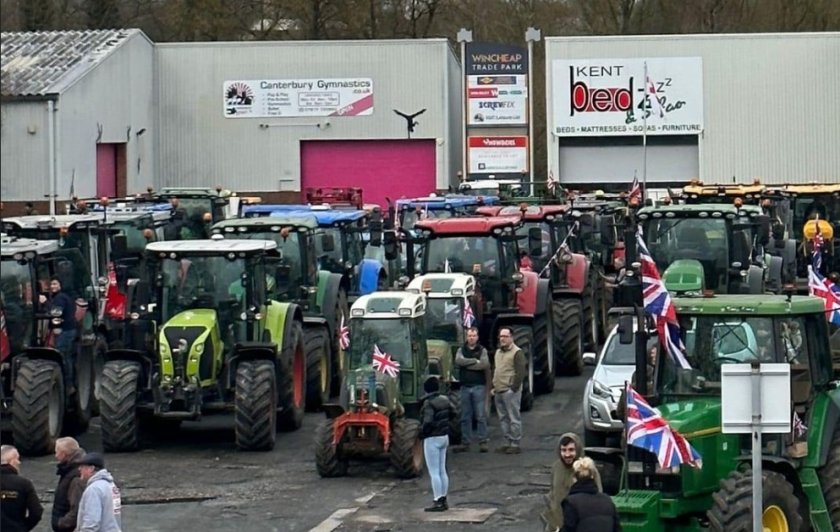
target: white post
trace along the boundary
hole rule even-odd
[[[50,215],[53,216],[56,214],[56,160],[55,155],[56,149],[55,142],[56,138],[54,113],[55,109],[55,102],[49,99],[47,103],[48,123],[48,130],[49,184],[49,203]]]
[[[467,116],[468,100],[466,80],[466,68],[465,64],[466,52],[466,43],[472,42],[472,31],[462,28],[457,34],[457,40],[460,44],[461,66],[461,86],[462,108],[461,124],[462,142],[462,162],[461,167],[462,181],[468,181],[467,162],[468,153],[467,148]]]
[[[643,107],[642,111],[643,117],[643,183],[642,185],[643,189],[642,204],[648,198],[647,180],[646,179],[647,175],[646,171],[647,165],[647,155],[646,151],[647,147],[647,136],[648,92],[648,77],[647,64],[645,60],[644,65],[644,76]]]
[[[525,38],[526,38],[528,54],[528,93],[527,97],[528,103],[528,134],[529,154],[528,163],[529,167],[530,195],[534,196],[535,192],[534,159],[534,116],[533,93],[533,78],[532,73],[534,69],[533,62],[533,44],[541,39],[541,31],[530,26],[526,31]]]
[[[762,445],[761,436],[762,432],[761,399],[761,382],[760,363],[752,360],[751,365],[752,397],[752,499],[753,532],[763,532],[762,518],[763,512],[762,473]]]

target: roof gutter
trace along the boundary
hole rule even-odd
[[[59,97],[59,93],[50,93],[46,94],[15,95],[4,95],[0,96],[0,100],[4,103],[13,102],[34,102],[53,101],[57,101]]]

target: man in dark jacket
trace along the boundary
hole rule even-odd
[[[75,530],[79,503],[87,483],[80,478],[79,468],[76,462],[84,456],[84,451],[73,437],[64,437],[56,440],[55,449],[55,456],[58,461],[57,468],[57,473],[59,480],[55,491],[54,498],[51,523],[54,532],[71,532]]]
[[[426,508],[425,511],[434,512],[444,511],[448,509],[447,498],[449,479],[446,470],[446,455],[449,442],[450,423],[455,417],[454,410],[448,397],[439,393],[439,380],[435,377],[431,377],[424,382],[424,390],[427,394],[422,398],[421,419],[421,436],[423,440],[426,465],[431,479],[434,502],[433,506]]]
[[[562,504],[564,519],[563,532],[620,532],[621,528],[616,507],[609,496],[599,492],[595,481],[596,467],[591,458],[584,457],[574,462],[573,468],[573,477],[575,481],[571,487],[570,492]]]
[[[47,310],[58,309],[61,313],[60,318],[62,323],[57,328],[59,332],[55,340],[55,347],[61,353],[63,361],[63,370],[65,389],[70,396],[75,393],[74,381],[75,363],[75,349],[74,345],[77,324],[75,316],[76,304],[72,297],[63,289],[61,280],[55,276],[50,279],[50,291],[51,297],[48,304]],[[45,298],[42,302],[46,303]]]
[[[27,532],[35,528],[41,519],[43,510],[33,485],[29,480],[19,475],[20,461],[20,456],[17,449],[11,445],[1,445],[0,450],[0,531],[5,532]]]
[[[464,452],[469,450],[473,437],[472,431],[473,421],[475,421],[480,452],[487,452],[488,433],[487,428],[487,410],[486,406],[490,371],[490,365],[487,350],[479,344],[479,333],[477,328],[471,326],[467,331],[465,344],[459,348],[456,354],[455,363],[459,370],[458,376],[461,387],[460,393],[461,401],[461,425],[463,445],[453,447],[454,452]]]

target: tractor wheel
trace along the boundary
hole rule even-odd
[[[65,407],[62,371],[57,363],[48,360],[26,359],[20,365],[16,378],[12,409],[12,433],[14,442],[20,452],[25,455],[42,455],[54,451],[55,441],[61,434]]]
[[[835,428],[829,448],[826,464],[818,470],[821,485],[829,514],[830,521],[840,526],[840,423]]]
[[[76,395],[67,399],[72,400],[73,412],[66,410],[64,424],[66,433],[73,435],[82,434],[87,430],[90,420],[93,415],[93,406],[96,402],[95,396],[95,374],[94,359],[96,355],[96,345],[81,348],[76,358],[75,376]]]
[[[533,330],[530,326],[518,325],[508,326],[511,331],[514,344],[520,348],[523,352],[527,361],[526,378],[523,382],[520,409],[523,412],[532,410],[534,404],[533,385],[534,376],[531,370],[533,367]]]
[[[120,360],[106,362],[103,371],[100,392],[100,412],[103,447],[105,451],[115,452],[126,451],[134,451],[139,448],[140,430],[140,421],[137,411],[137,397],[140,368],[139,364],[135,362]]]
[[[419,437],[420,425],[417,420],[400,418],[394,421],[391,427],[390,454],[390,461],[395,470],[398,477],[405,479],[417,477],[421,474],[424,464],[424,454],[422,442]]]
[[[552,392],[555,386],[554,355],[555,348],[553,327],[554,321],[552,314],[554,309],[550,306],[546,312],[537,316],[534,323],[534,392],[538,394],[547,394]]]
[[[306,403],[308,409],[314,410],[329,401],[332,381],[332,367],[330,357],[330,344],[328,331],[325,327],[317,326],[304,329],[305,344],[307,367],[307,398]]]
[[[558,356],[555,366],[558,375],[569,376],[576,376],[581,374],[584,365],[582,356],[583,344],[581,335],[582,329],[582,321],[581,316],[583,312],[581,302],[575,299],[566,298],[553,301],[555,322],[555,352]]]
[[[280,357],[280,375],[279,398],[281,409],[278,420],[280,428],[286,430],[295,430],[301,427],[303,420],[306,403],[306,361],[302,327],[299,322],[294,322],[290,328],[287,337],[283,338],[282,351]]]
[[[752,479],[751,470],[743,472],[736,471],[720,482],[720,489],[712,495],[714,504],[708,513],[711,530],[723,532],[749,532],[753,531],[752,508]],[[799,531],[803,524],[802,518],[799,512],[799,500],[793,490],[793,486],[780,474],[773,471],[763,471],[763,530],[778,531],[786,530]]]
[[[340,333],[340,328],[343,315],[345,326],[348,322],[350,313],[346,292],[342,289],[339,293],[336,299],[334,333],[332,340],[332,348],[333,346],[331,393],[333,396],[339,393],[344,370],[344,361],[343,352],[340,347],[339,343]]]
[[[341,459],[339,445],[333,445],[334,427],[334,420],[326,419],[317,427],[315,435],[315,456],[316,470],[321,477],[327,478],[346,476],[348,468],[348,460]]]
[[[267,360],[247,360],[239,363],[236,372],[235,403],[235,434],[236,444],[239,449],[253,451],[267,451],[273,449],[276,440],[277,404],[277,393],[275,364]]]
[[[460,390],[450,390],[448,395],[454,412],[454,416],[449,423],[449,442],[453,445],[459,445],[462,441],[461,419],[462,413],[461,397]]]

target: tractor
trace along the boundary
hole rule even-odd
[[[310,213],[300,212],[267,217],[235,219],[227,220],[214,225],[210,232],[228,239],[247,240],[272,240],[276,243],[279,255],[278,271],[283,273],[269,289],[269,298],[278,301],[293,303],[299,306],[303,313],[304,334],[307,356],[307,406],[314,409],[329,399],[333,390],[337,391],[340,380],[340,363],[341,357],[338,333],[342,323],[349,315],[347,296],[349,282],[347,278],[327,270],[317,270],[316,242],[319,249],[330,249],[332,236],[322,232],[318,226],[317,219]]]
[[[317,472],[323,477],[334,477],[346,475],[350,458],[358,457],[375,457],[387,454],[398,478],[412,478],[421,474],[424,461],[419,422],[422,386],[429,370],[425,329],[426,301],[422,294],[395,291],[378,292],[360,297],[352,306],[349,324],[349,350],[345,353],[347,370],[343,378],[339,403],[323,405],[327,419],[318,426],[315,436],[315,459]],[[377,356],[382,363],[375,369]]]
[[[55,276],[61,280],[64,291],[75,296],[81,296],[92,291],[82,256],[77,248],[60,249],[57,242],[3,236],[1,245],[0,284],[2,291],[2,315],[0,335],[0,412],[5,431],[10,428],[15,444],[23,454],[40,455],[52,452],[56,438],[64,434],[79,434],[86,430],[94,409],[95,400],[96,343],[84,335],[90,334],[91,323],[87,300],[77,299],[76,315],[79,331],[72,347],[76,353],[74,393],[65,388],[63,355],[55,347],[54,329],[61,327],[61,308],[51,308],[48,299],[39,303],[39,295],[47,295],[50,277]]]
[[[533,404],[533,393],[548,393],[553,389],[554,381],[553,361],[554,353],[553,327],[556,317],[552,311],[551,290],[548,279],[541,279],[534,271],[520,271],[519,237],[517,232],[522,223],[519,216],[483,216],[419,221],[415,228],[418,236],[407,239],[407,262],[410,278],[416,268],[421,273],[470,273],[476,280],[476,301],[474,312],[482,317],[477,324],[482,342],[491,351],[495,349],[498,330],[503,327],[510,328],[515,344],[523,350],[528,361],[528,374],[522,394],[522,410],[529,410]],[[529,249],[537,249],[543,244],[540,237],[529,232]]]
[[[398,199],[395,206],[396,216],[399,221],[399,226],[407,230],[412,230],[418,220],[430,218],[450,218],[470,215],[480,206],[494,204],[497,200],[496,196],[481,197],[456,195],[437,196],[433,195],[428,197]]]
[[[775,363],[790,365],[792,433],[788,434],[766,434],[761,437],[763,489],[762,529],[774,531],[800,530],[831,531],[840,526],[840,404],[837,368],[833,366],[823,300],[806,296],[760,295],[708,295],[704,297],[677,297],[673,299],[688,364],[678,364],[671,355],[658,355],[649,370],[644,355],[636,363],[636,388],[646,387],[637,376],[647,375],[652,387],[643,393],[671,427],[681,433],[702,457],[702,467],[659,467],[657,455],[632,445],[622,449],[590,448],[585,452],[596,460],[604,473],[605,491],[613,493],[624,530],[747,532],[753,530],[751,510],[751,434],[721,434],[721,369],[724,364]],[[633,310],[619,321],[620,342],[632,344],[636,318]],[[623,453],[626,457],[623,489],[617,488]]]
[[[695,179],[678,191],[669,190],[669,195],[672,201],[689,204],[732,204],[735,199],[739,198],[746,204],[759,205],[765,188],[757,178],[750,184],[739,184],[735,183],[729,184],[705,184],[699,180]]]
[[[102,441],[105,451],[133,451],[139,448],[142,436],[174,430],[185,420],[197,421],[208,414],[234,412],[236,447],[245,450],[269,450],[274,447],[277,428],[293,430],[301,426],[306,400],[306,362],[301,308],[294,304],[270,300],[270,286],[287,273],[288,266],[283,265],[273,240],[191,240],[150,243],[146,248],[148,271],[137,290],[137,311],[131,313],[129,326],[144,348],[109,350],[103,372],[101,398]]]

